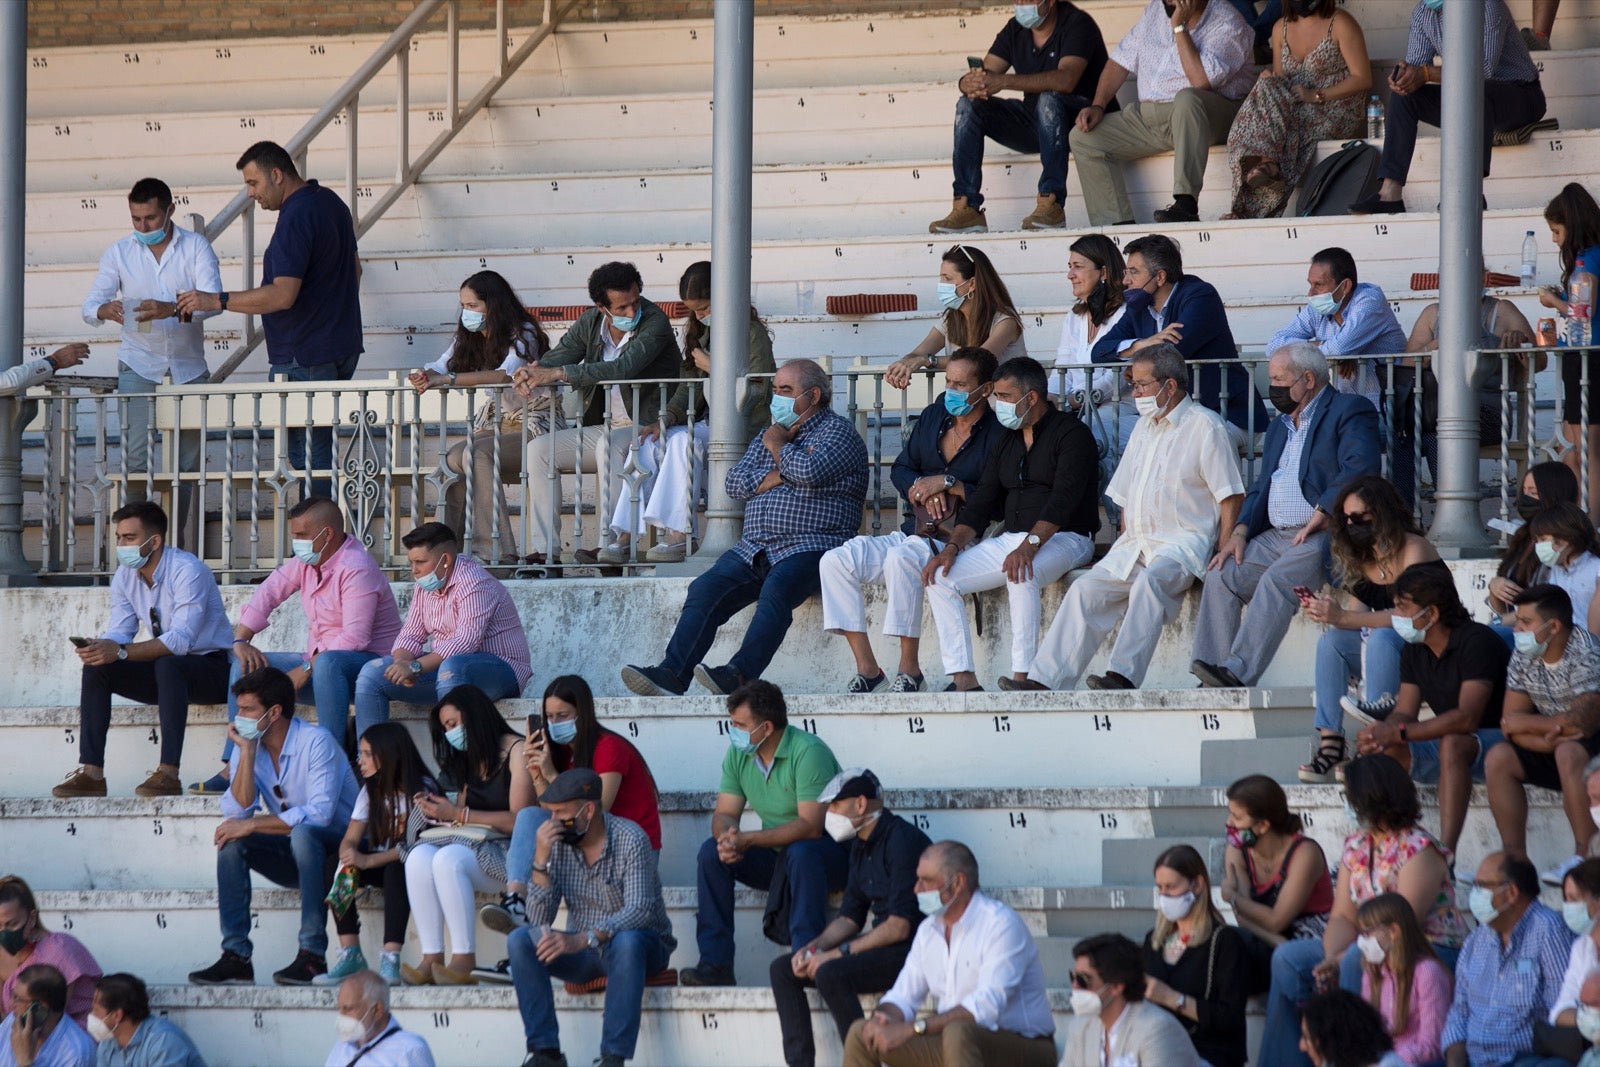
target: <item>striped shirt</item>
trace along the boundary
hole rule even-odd
[[[1545,1018],[1561,987],[1573,938],[1560,914],[1538,902],[1533,902],[1511,931],[1508,945],[1502,942],[1500,934],[1485,924],[1469,934],[1456,964],[1454,997],[1440,1041],[1442,1049],[1464,1041],[1470,1064],[1504,1064],[1532,1048],[1534,1021]]]
[[[780,449],[781,462],[776,463],[762,436],[752,440],[743,457],[728,473],[724,488],[734,500],[746,502],[742,537],[730,551],[747,564],[765,551],[770,566],[801,552],[827,552],[859,533],[867,485],[868,457],[864,443],[849,421],[828,408],[798,424],[792,440]],[[783,480],[776,486],[757,495],[756,488],[776,466]]]
[[[517,609],[506,587],[469,556],[457,555],[451,563],[445,589],[433,593],[415,590],[406,620],[393,647],[419,656],[425,649],[442,657],[474,653],[492,654],[502,659],[515,671],[519,692],[531,675],[530,649]]]
[[[636,823],[604,812],[606,840],[600,856],[591,867],[578,847],[560,844],[552,848],[549,863],[551,885],[528,884],[528,920],[535,924],[553,924],[559,905],[565,901],[568,927],[577,932],[600,928],[614,933],[634,928],[657,932],[669,953],[677,946],[665,906],[656,853],[647,835]],[[525,879],[527,872],[512,872]]]
[[[1482,0],[1484,11],[1483,73],[1486,80],[1517,82],[1539,82],[1539,72],[1504,0]],[[1405,60],[1410,65],[1430,66],[1436,56],[1444,57],[1443,8],[1435,12],[1419,1],[1412,11]]]
[[[1325,385],[1296,418],[1289,415],[1280,416],[1288,433],[1277,468],[1272,472],[1268,500],[1268,516],[1271,526],[1280,529],[1297,529],[1310,521],[1314,511],[1314,504],[1306,498],[1300,479],[1301,459],[1316,409],[1325,403],[1332,390]]]

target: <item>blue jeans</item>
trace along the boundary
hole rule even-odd
[[[349,381],[353,378],[361,353],[356,353],[337,361],[305,367],[297,363],[273,365],[269,371],[269,380],[280,379],[295,382]],[[330,427],[310,430],[311,470],[331,469],[333,465],[333,448],[334,432]],[[287,456],[290,468],[297,471],[306,471],[306,430],[289,427],[287,431]],[[309,480],[308,495],[332,498],[332,481],[328,478],[314,478]]]
[[[1037,188],[1039,195],[1051,195],[1064,205],[1066,198],[1066,174],[1068,155],[1068,135],[1078,112],[1092,102],[1085,97],[1049,91],[1021,99],[1009,98],[972,99],[965,96],[958,97],[954,126],[953,171],[953,196],[965,198],[974,209],[982,204],[981,188],[985,138],[991,139],[1011,150],[1040,157],[1041,173]]]
[[[507,849],[507,863],[508,881],[526,884],[529,878],[536,849],[536,837],[539,827],[550,818],[550,811],[535,803],[517,813],[512,836]]]
[[[715,839],[707,838],[700,850],[697,863],[697,938],[701,964],[732,967],[734,959],[734,882],[767,892],[780,870],[785,870],[788,882],[790,946],[801,946],[816,938],[827,924],[827,895],[844,888],[848,864],[846,850],[827,836],[792,843],[780,851],[768,848],[751,848],[736,864],[728,865],[719,858]]]
[[[297,947],[321,956],[326,952],[328,941],[324,898],[330,885],[328,859],[336,853],[346,827],[300,823],[287,836],[255,833],[224,845],[217,853],[218,902],[223,948],[248,958],[253,954],[249,933],[251,922],[251,870],[261,874],[275,884],[301,890],[301,921]]]
[[[1353,676],[1363,678],[1363,695],[1366,701],[1397,693],[1399,686],[1399,661],[1404,642],[1392,628],[1385,627],[1363,631],[1329,627],[1319,638],[1316,653],[1315,681],[1316,727],[1321,731],[1342,732],[1344,714],[1339,702],[1346,692],[1348,679]],[[1362,665],[1363,644],[1366,652],[1365,672]]]
[[[346,727],[355,681],[363,665],[376,657],[372,652],[332,650],[319,653],[313,665],[309,686],[300,688],[296,694],[297,707],[312,707],[318,710],[318,723],[332,735],[341,748],[346,750]],[[302,653],[279,653],[269,652],[264,654],[269,666],[285,672],[298,667],[305,661]],[[228,713],[230,725],[237,713],[237,703],[232,691],[232,685],[242,674],[241,662],[234,657],[229,680]],[[221,760],[229,762],[235,747],[230,738],[225,744]]]
[[[671,675],[680,694],[687,689],[694,669],[711,647],[719,628],[741,609],[755,602],[757,608],[742,642],[728,666],[747,679],[759,678],[782,643],[796,607],[820,591],[819,565],[823,552],[797,552],[773,566],[764,552],[748,565],[731,551],[724,553],[710,569],[695,579],[689,588],[682,613],[660,666]]]
[[[1426,740],[1409,742],[1412,779],[1420,784],[1436,785],[1439,781],[1441,764],[1441,740]],[[1474,732],[1478,742],[1476,754],[1468,770],[1472,780],[1481,784],[1485,781],[1486,753],[1505,738],[1503,732],[1495,728],[1483,728]]]
[[[660,936],[652,930],[628,929],[619,931],[601,948],[566,954],[546,965],[537,958],[534,936],[538,927],[522,926],[507,938],[507,949],[528,1051],[559,1048],[559,1027],[553,1000],[552,979],[583,983],[604,975],[606,981],[600,1053],[630,1059],[634,1056],[640,1025],[642,995],[647,977],[665,969],[671,957]]]
[[[389,703],[396,699],[409,703],[431,705],[457,686],[469,684],[479,687],[492,701],[518,696],[520,691],[515,672],[507,662],[495,655],[484,653],[470,653],[446,657],[436,671],[419,673],[411,686],[395,684],[384,677],[385,670],[394,663],[391,656],[371,659],[362,666],[356,678],[354,698],[357,738],[373,724],[389,721]]]

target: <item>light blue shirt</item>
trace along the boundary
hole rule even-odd
[[[208,1067],[192,1041],[184,1031],[167,1019],[152,1015],[139,1025],[125,1049],[113,1038],[99,1044],[95,1067]]]
[[[119,567],[112,578],[110,623],[101,637],[121,645],[133,641],[143,627],[160,640],[172,654],[178,656],[230,650],[233,632],[213,573],[199,558],[175,546],[166,545],[149,585],[134,567]]]
[[[1342,312],[1343,322],[1311,310],[1309,304],[1302,305],[1294,320],[1271,338],[1267,346],[1268,354],[1295,341],[1315,341],[1327,357],[1401,353],[1405,351],[1407,337],[1381,288],[1370,283],[1358,283],[1350,300]]]
[[[1543,1019],[1559,991],[1573,938],[1559,914],[1540,902],[1533,902],[1511,931],[1508,947],[1498,932],[1485,925],[1474,930],[1465,941],[1456,966],[1454,996],[1440,1041],[1441,1049],[1463,1041],[1471,1064],[1507,1063],[1532,1046],[1534,1021]]]
[[[71,1017],[63,1016],[40,1048],[33,1062],[34,1067],[90,1067],[94,1064],[96,1055],[95,1041]],[[0,1025],[0,1067],[17,1067],[17,1060],[11,1045],[11,1037],[16,1018],[15,1013],[9,1013]]]
[[[257,744],[253,769],[258,803],[249,809],[239,804],[229,789],[221,795],[222,810],[228,818],[246,818],[259,809],[276,816],[291,827],[304,823],[323,827],[348,825],[359,788],[346,757],[328,730],[308,725],[299,718],[292,718],[276,767],[264,744]],[[236,750],[230,762],[230,778],[238,772],[243,749]]]
[[[1325,385],[1299,415],[1297,420],[1289,415],[1280,415],[1288,435],[1277,467],[1272,474],[1268,500],[1268,518],[1271,525],[1281,530],[1297,529],[1309,521],[1314,511],[1314,503],[1306,499],[1300,480],[1301,458],[1315,412],[1325,401],[1332,388]]]

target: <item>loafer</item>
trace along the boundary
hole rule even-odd
[[[80,768],[70,773],[62,783],[52,789],[52,795],[57,798],[102,798],[107,796],[107,786],[104,778],[93,778]]]
[[[302,949],[288,966],[274,973],[272,978],[276,984],[286,986],[307,986],[313,984],[317,978],[328,974],[328,969],[325,959],[322,955]]]
[[[472,986],[478,984],[478,980],[472,972],[458,972],[446,966],[432,968],[433,983],[438,986]]]
[[[193,984],[205,986],[234,985],[254,985],[253,965],[250,959],[225,949],[220,958],[210,967],[190,973],[187,978]]]
[[[1244,683],[1230,670],[1219,665],[1209,664],[1197,659],[1191,663],[1191,673],[1200,679],[1203,687],[1212,688],[1245,688]]]
[[[1387,201],[1380,199],[1376,193],[1349,205],[1348,213],[1354,215],[1379,214],[1397,214],[1406,212],[1403,200]]]
[[[1011,676],[1000,676],[997,680],[998,689],[1004,691],[1048,691],[1049,687],[1031,679],[1018,680]]]
[[[944,688],[943,692],[983,692],[984,690],[981,685],[965,690],[958,689],[955,683],[951,682]]]
[[[1176,201],[1165,208],[1156,210],[1153,217],[1156,223],[1196,222],[1200,220],[1197,209],[1191,209]]]
[[[434,985],[433,971],[431,967],[426,971],[408,964],[401,964],[399,970],[402,983],[406,986],[418,987]]]
[[[684,694],[686,687],[678,684],[665,669],[658,666],[644,667],[625,664],[620,673],[621,679],[627,689],[637,695],[648,697],[679,696]]]
[[[715,965],[700,963],[693,967],[687,968],[679,972],[679,984],[688,987],[707,987],[730,986],[735,984],[733,968],[727,965]]]
[[[694,668],[694,677],[701,685],[715,694],[724,696],[733,692],[747,680],[730,666],[710,667],[702,663]]]
[[[1132,681],[1117,672],[1108,670],[1104,675],[1088,675],[1084,682],[1088,689],[1104,691],[1109,690],[1132,690],[1138,688]]]
[[[135,794],[140,797],[154,797],[181,796],[184,791],[180,779],[175,775],[158,770],[152,772],[144,782],[135,788]]]
[[[220,772],[203,781],[192,783],[188,786],[187,791],[190,795],[209,796],[221,795],[229,790],[231,784],[229,779]]]
[[[568,1061],[562,1052],[558,1049],[542,1049],[529,1052],[521,1067],[568,1067]]]

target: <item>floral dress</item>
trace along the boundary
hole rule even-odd
[[[1352,900],[1358,906],[1385,892],[1398,892],[1400,872],[1409,860],[1428,849],[1434,849],[1443,857],[1448,868],[1453,861],[1452,853],[1423,829],[1415,827],[1396,834],[1375,834],[1369,831],[1361,831],[1346,837],[1340,865],[1349,875],[1349,888]],[[1467,934],[1466,924],[1456,904],[1455,888],[1447,869],[1432,908],[1421,924],[1430,943],[1459,949]]]
[[[1281,76],[1268,71],[1256,82],[1237,113],[1228,138],[1229,167],[1232,178],[1234,216],[1241,218],[1260,218],[1280,215],[1291,193],[1311,169],[1318,140],[1358,138],[1363,132],[1364,100],[1360,95],[1320,105],[1304,103],[1294,88],[1327,89],[1349,77],[1350,70],[1332,34],[1333,22],[1330,18],[1326,35],[1303,60],[1293,57],[1286,32],[1282,35]],[[1244,185],[1248,172],[1264,160],[1277,164],[1282,180],[1254,190]]]

